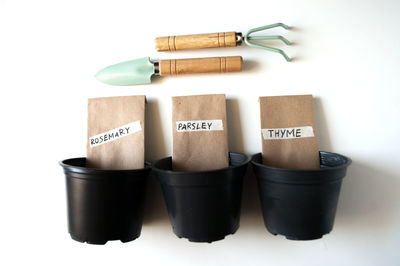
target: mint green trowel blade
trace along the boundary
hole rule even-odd
[[[138,59],[124,62],[109,66],[99,71],[95,76],[98,80],[107,84],[114,85],[119,85],[121,86],[128,85],[151,84],[151,77],[154,73],[154,64],[152,64],[149,57],[145,57]]]

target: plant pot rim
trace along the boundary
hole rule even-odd
[[[160,159],[156,161],[153,165],[153,170],[156,172],[167,174],[180,175],[207,175],[211,173],[214,173],[212,174],[223,172],[232,169],[234,169],[242,167],[250,162],[251,158],[252,157],[245,155],[247,154],[233,152],[229,152],[229,161],[230,165],[227,167],[209,170],[195,171],[185,171],[167,170],[159,168],[158,169],[158,165],[161,161],[166,160],[171,160],[172,162],[172,156],[168,156]],[[238,155],[242,157],[242,158],[246,157],[246,159],[242,162],[236,165],[231,165],[231,155]]]
[[[261,161],[261,153],[254,154],[251,159],[251,163],[256,174],[259,179],[269,182],[304,185],[309,184],[322,184],[324,183],[335,182],[344,178],[346,174],[347,167],[352,163],[351,159],[340,154],[322,151],[320,151],[321,168],[315,169],[295,169],[274,167],[262,164]]]
[[[282,168],[278,167],[270,166],[260,163],[254,161],[255,157],[261,155],[261,153],[257,153],[251,156],[251,163],[258,166],[276,171],[285,172],[285,171],[296,172],[312,172],[331,171],[336,170],[345,167],[349,166],[352,162],[353,161],[349,158],[345,156],[338,153],[327,152],[325,151],[319,151],[320,155],[334,155],[340,157],[345,162],[341,164],[336,166],[328,166],[324,164],[320,164],[324,167],[320,168],[304,168],[300,169],[290,168]]]
[[[86,157],[77,157],[63,160],[59,162],[59,165],[63,167],[64,171],[80,175],[81,174],[87,176],[104,176],[121,175],[126,176],[134,174],[135,175],[140,174],[151,171],[152,167],[151,163],[146,161],[144,167],[139,169],[107,169],[91,168],[84,166],[86,162]]]

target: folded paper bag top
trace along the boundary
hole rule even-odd
[[[113,169],[117,170],[130,169],[140,169],[144,167],[144,134],[145,100],[145,96],[126,96],[124,97],[117,97],[95,98],[88,100],[88,129],[87,158],[86,162],[88,167],[104,169]]]
[[[293,96],[283,96],[259,97],[261,124],[262,150],[262,158],[263,164],[275,167],[299,169],[304,168],[320,168],[319,153],[316,126],[314,114],[314,107],[312,95],[297,95]]]
[[[227,130],[226,119],[226,102],[224,93],[215,95],[201,95],[172,97],[172,130],[173,140],[172,163],[173,170],[180,171],[197,171],[212,170],[227,167],[229,166]]]

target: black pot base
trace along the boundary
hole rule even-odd
[[[287,239],[290,240],[304,241],[311,240],[315,240],[320,239],[324,236],[322,235],[310,236],[304,237],[292,236],[286,235],[282,235],[283,236]],[[275,236],[281,235],[282,234],[274,233],[276,232],[272,232],[268,230],[268,232],[274,235]]]
[[[200,243],[211,243],[217,241],[219,241],[225,239],[226,236],[235,234],[238,228],[237,228],[229,234],[217,236],[214,236],[211,241],[209,238],[195,238],[187,237],[182,235],[178,235],[178,233],[174,231],[175,235],[179,238],[186,238],[189,242]]]
[[[302,241],[313,240],[320,239],[324,236],[322,235],[317,235],[319,236],[311,237],[303,238],[288,236],[284,236],[287,238],[285,239],[292,240]]]
[[[211,240],[203,239],[198,239],[188,238],[189,243],[190,242],[201,243],[211,243],[217,241],[222,240],[226,237],[224,236],[220,236],[222,237],[218,237],[210,241]]]
[[[90,240],[83,238],[76,237],[71,234],[70,233],[71,238],[76,241],[81,243],[85,243],[97,245],[104,245],[109,241],[107,240]]]
[[[140,236],[140,234],[138,235],[127,238],[115,239],[108,239],[98,240],[82,238],[77,237],[71,234],[70,233],[71,238],[76,241],[78,242],[91,244],[98,245],[104,245],[109,241],[116,241],[120,240],[123,244],[124,243],[130,242],[136,239]]]

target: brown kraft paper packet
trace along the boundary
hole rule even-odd
[[[180,171],[200,171],[224,168],[229,166],[228,145],[228,140],[226,120],[226,101],[224,93],[214,95],[202,95],[190,96],[172,97],[172,129],[173,141],[172,160],[173,170]]]
[[[316,126],[314,114],[314,107],[312,95],[298,95],[296,96],[283,96],[259,97],[261,122],[262,152],[262,156],[263,164],[270,166],[282,168],[302,169],[309,168],[320,168],[319,153]]]
[[[88,100],[88,131],[87,154],[87,166],[92,168],[121,170],[126,169],[140,169],[144,167],[144,134],[145,100],[145,96],[126,96],[124,97],[117,97],[95,98]]]

